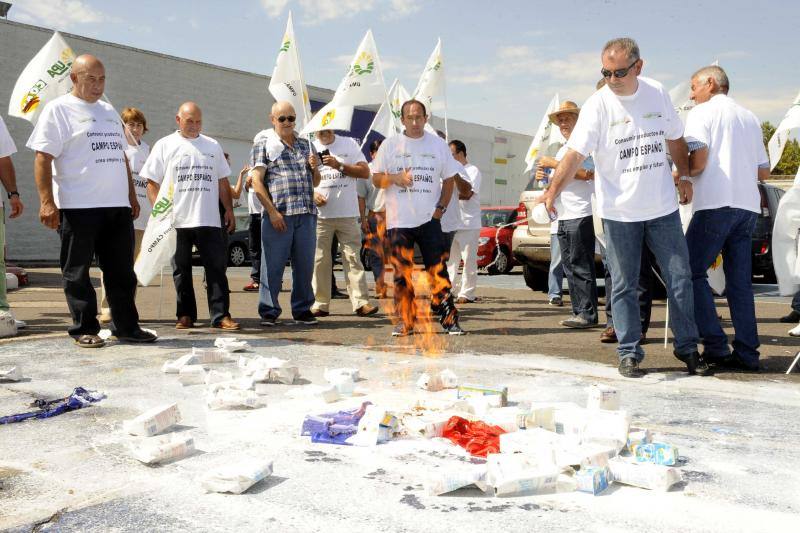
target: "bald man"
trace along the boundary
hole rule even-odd
[[[314,202],[314,189],[320,182],[319,162],[315,148],[308,141],[297,136],[295,132],[296,112],[289,102],[276,102],[272,107],[270,117],[273,129],[258,137],[251,151],[251,174],[255,194],[264,208],[262,219],[262,263],[258,310],[262,325],[273,327],[282,311],[278,301],[286,261],[291,259],[293,282],[291,297],[292,314],[295,324],[316,325],[317,320],[311,310],[315,300],[312,284],[316,239],[317,209]]]
[[[220,201],[224,207],[223,221],[230,232],[235,226],[229,180],[230,169],[222,149],[217,141],[202,134],[202,110],[193,102],[186,102],[180,106],[175,118],[178,130],[156,142],[148,158],[140,172],[140,176],[148,180],[148,197],[154,205],[161,183],[173,188],[173,224],[176,230],[176,247],[173,259],[173,276],[176,292],[176,329],[192,329],[197,319],[197,308],[192,279],[192,247],[197,246],[206,276],[206,287],[209,315],[212,327],[227,330],[238,330],[240,325],[231,319],[228,281],[226,276],[227,250],[226,240],[220,229],[221,224],[219,207]]]
[[[40,199],[40,220],[46,227],[58,231],[61,238],[60,264],[63,276],[64,290],[74,324],[68,330],[78,346],[86,348],[102,347],[106,344],[99,336],[96,294],[88,274],[95,253],[104,276],[107,297],[112,317],[112,331],[118,339],[131,342],[153,342],[157,336],[141,329],[134,298],[136,279],[133,269],[134,230],[132,221],[139,215],[139,206],[124,150],[127,146],[120,116],[110,104],[101,101],[106,77],[103,63],[92,55],[80,55],[73,63],[70,77],[73,84],[72,92],[56,99],[46,105],[26,145],[36,152],[34,172]]]

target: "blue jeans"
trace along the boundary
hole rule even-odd
[[[558,240],[561,249],[562,267],[568,282],[573,314],[582,318],[593,324],[598,324],[598,300],[594,259],[595,245],[595,237],[592,215],[582,218],[559,221]]]
[[[707,270],[721,251],[726,282],[726,296],[735,333],[733,349],[743,360],[756,365],[759,359],[759,342],[751,280],[752,272],[752,250],[751,237],[758,215],[753,212],[736,208],[722,207],[716,209],[700,210],[694,214],[686,234],[689,251],[694,293],[695,316],[700,336],[703,340],[705,356],[710,360],[726,357],[730,354],[728,339],[719,322],[713,295],[707,279]]]
[[[797,312],[800,313],[800,291],[798,291],[793,297],[791,303],[791,309]]]
[[[612,304],[615,330],[619,341],[617,351],[620,359],[632,357],[641,362],[645,356],[640,344],[641,328],[638,298],[638,289],[643,243],[651,250],[660,269],[666,285],[669,301],[669,319],[675,340],[674,347],[676,356],[687,356],[697,350],[698,332],[694,317],[694,301],[688,250],[677,210],[670,214],[650,220],[637,222],[622,222],[603,219],[604,230],[607,241],[607,256],[612,278]]]
[[[293,317],[297,318],[302,314],[309,311],[315,300],[312,284],[316,239],[316,215],[308,214],[284,215],[286,230],[281,232],[274,229],[268,216],[263,216],[261,225],[262,259],[259,293],[258,313],[263,318],[277,318],[282,312],[278,299],[282,284],[283,275],[287,261],[291,259],[292,273],[291,307]]]
[[[550,251],[551,259],[548,278],[548,299],[559,298],[562,296],[562,289],[564,274],[562,263],[562,256],[558,238],[556,234],[551,234],[550,245]]]

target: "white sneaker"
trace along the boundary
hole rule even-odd
[[[27,323],[24,321],[15,319],[15,323],[17,327],[17,329],[24,329],[27,327]]]
[[[800,323],[792,329],[788,331],[788,335],[794,337],[800,337]]]
[[[16,321],[12,313],[8,310],[0,311],[0,337],[12,337],[18,334],[17,328]]]

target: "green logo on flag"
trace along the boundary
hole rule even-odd
[[[156,217],[165,213],[172,207],[172,201],[166,197],[162,197],[162,199],[155,203],[151,212],[151,216]]]
[[[372,56],[365,52],[362,52],[359,56],[356,61],[353,65],[351,71],[351,76],[356,75],[360,76],[369,74],[373,72],[374,68],[374,60]],[[362,66],[363,63],[366,66]]]
[[[279,50],[279,53],[288,51],[291,45],[291,40],[285,36],[284,39],[283,43]]]

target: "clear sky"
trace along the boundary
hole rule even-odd
[[[9,19],[43,26],[195,60],[270,75],[290,8],[294,13],[295,31],[308,84],[335,89],[366,29],[373,29],[388,85],[396,76],[411,92],[438,36],[442,38],[447,79],[448,116],[532,135],[553,93],[581,103],[591,92],[600,75],[599,51],[609,38],[628,35],[638,40],[645,62],[644,73],[671,88],[700,67],[717,59],[731,79],[731,95],[764,120],[779,121],[800,89],[800,0],[696,0],[692,1],[566,0],[493,0],[137,0],[121,1],[81,0],[10,0],[13,4]]]

